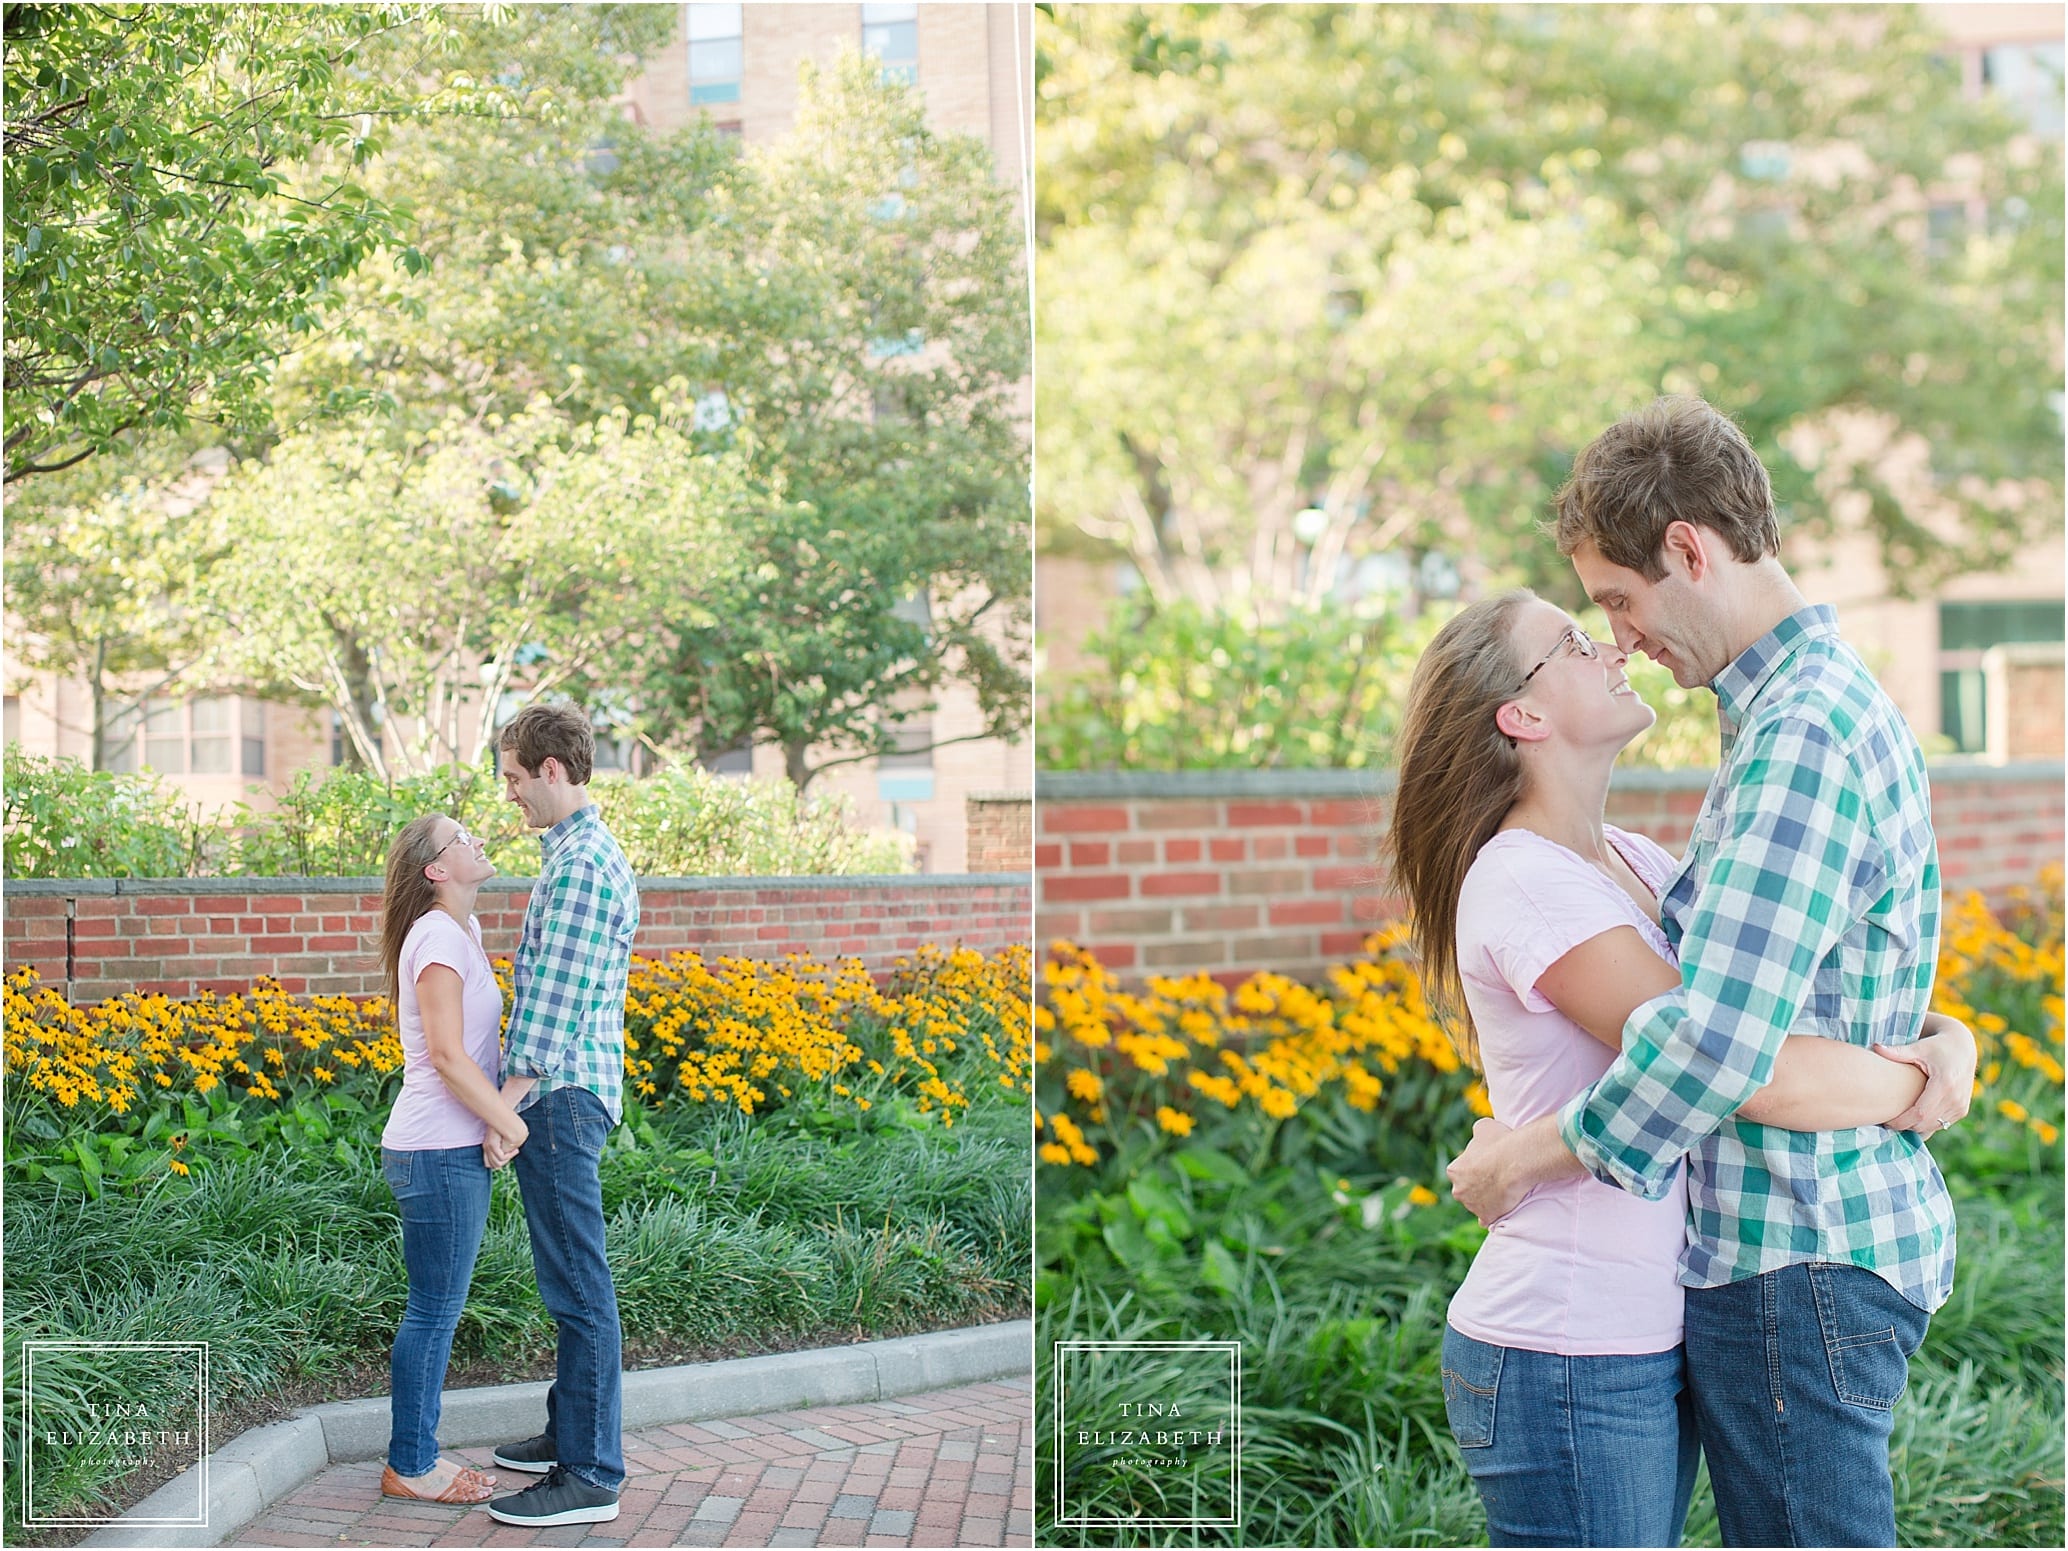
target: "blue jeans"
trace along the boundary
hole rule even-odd
[[[1872,1271],[1847,1264],[1799,1264],[1717,1288],[1687,1290],[1686,1341],[1690,1380],[1725,1544],[1768,1546],[1894,1546],[1896,1525],[1888,1453],[1895,1404],[1906,1386],[1908,1361],[1922,1342],[1930,1317]]]
[[[466,1299],[489,1211],[490,1177],[479,1146],[411,1151],[382,1150],[383,1175],[396,1197],[401,1221],[409,1293],[391,1357],[391,1438],[387,1463],[400,1475],[412,1477],[427,1473],[437,1462],[443,1384],[454,1336]]]
[[[616,1297],[607,1258],[598,1160],[612,1123],[601,1099],[587,1089],[568,1085],[552,1089],[520,1111],[530,1132],[513,1165],[521,1192],[540,1295],[557,1326],[556,1377],[547,1395],[546,1435],[555,1441],[558,1464],[589,1485],[616,1492],[623,1484],[621,1334]]]
[[[1467,1469],[1483,1497],[1492,1546],[1671,1546],[1679,1543],[1700,1454],[1688,1403],[1680,1348],[1656,1354],[1569,1357],[1481,1343],[1447,1326],[1441,1351],[1447,1415]]]

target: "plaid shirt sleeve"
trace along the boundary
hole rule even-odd
[[[610,948],[608,927],[613,904],[611,887],[599,868],[581,859],[559,868],[551,879],[539,914],[541,936],[535,960],[527,965],[522,954],[514,986],[513,1006],[505,1037],[505,1076],[549,1076],[558,1073],[604,986]]]
[[[1751,729],[1721,814],[1722,830],[1679,943],[1683,986],[1637,1007],[1625,1028],[1624,1049],[1603,1077],[1560,1109],[1559,1126],[1565,1143],[1596,1178],[1652,1200],[1667,1193],[1676,1163],[1770,1080],[1778,1052],[1810,996],[1818,970],[1862,913],[1884,891],[1888,863],[1876,842],[1858,777],[1830,727],[1808,716],[1791,715]]]

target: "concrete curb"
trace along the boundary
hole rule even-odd
[[[1020,1320],[847,1346],[625,1373],[622,1423],[626,1430],[763,1412],[862,1403],[1033,1372],[1033,1322]],[[389,1401],[381,1397],[324,1404],[283,1422],[250,1429],[211,1454],[206,1462],[205,1528],[129,1522],[192,1513],[193,1485],[185,1477],[170,1483],[79,1544],[97,1547],[196,1547],[217,1545],[327,1466],[383,1457],[388,1444]],[[546,1382],[451,1391],[444,1397],[440,1434],[444,1446],[463,1449],[518,1440],[535,1433],[542,1422]]]

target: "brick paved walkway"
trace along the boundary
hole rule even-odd
[[[379,1460],[330,1467],[246,1526],[229,1544],[265,1547],[338,1546],[736,1546],[1030,1546],[1032,1492],[1031,1379],[1014,1379],[877,1402],[655,1428],[625,1435],[627,1477],[617,1521],[531,1530],[499,1524],[482,1509],[420,1504],[381,1497]],[[488,1448],[447,1451],[519,1488],[532,1478],[493,1466]]]

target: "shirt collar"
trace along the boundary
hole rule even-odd
[[[596,821],[599,815],[594,804],[590,803],[579,809],[541,834],[539,838],[543,858],[549,859],[562,843],[577,831]]]
[[[1761,691],[1799,647],[1814,639],[1839,637],[1836,610],[1828,604],[1806,605],[1783,619],[1726,666],[1709,685],[1718,697],[1720,717],[1729,730],[1741,725]]]

